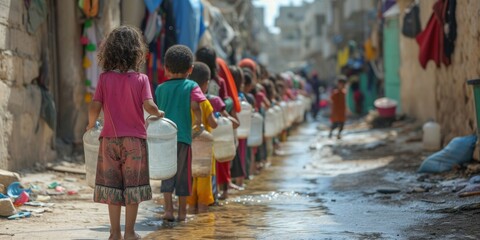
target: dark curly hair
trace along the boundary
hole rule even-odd
[[[211,79],[211,73],[209,67],[205,64],[201,62],[194,62],[193,67],[194,65],[193,70],[189,77],[189,79],[193,80],[194,81],[200,86],[201,86],[206,83]]]
[[[131,26],[121,26],[116,28],[108,34],[106,38],[102,43],[99,49],[98,55],[97,55],[99,64],[105,72],[106,71],[118,70],[121,72],[126,72],[132,69],[138,72],[141,65],[145,62],[147,50],[147,47],[142,34],[138,28]]]
[[[244,74],[241,68],[237,67],[239,66],[231,65],[233,66],[229,66],[229,69],[232,75],[235,82],[236,87],[238,91],[242,91],[242,89],[241,89],[244,83]]]
[[[187,46],[181,45],[174,45],[167,50],[165,54],[165,68],[170,72],[174,74],[182,74],[187,73],[192,66],[193,62],[193,54],[191,50]]]
[[[206,64],[210,69],[212,79],[217,77],[217,69],[216,60],[217,56],[215,51],[213,48],[209,47],[203,47],[199,49],[198,49],[196,53],[195,52],[196,61],[202,62]]]

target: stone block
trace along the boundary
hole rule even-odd
[[[20,30],[16,29],[10,29],[10,49],[13,51],[17,51],[19,54],[33,57],[34,58],[38,56],[39,56],[38,46],[37,39],[33,36],[30,35],[25,31]]]
[[[23,68],[22,59],[19,57],[14,55],[13,56],[11,51],[4,51],[4,52],[0,54],[0,80],[4,80],[7,85],[12,85],[21,86],[23,83]]]
[[[30,84],[31,84],[32,80],[36,79],[39,75],[39,62],[37,61],[32,60],[28,59],[24,59],[23,62],[23,84],[27,85]]]
[[[8,171],[0,169],[0,184],[5,185],[3,186],[7,187],[13,182],[18,182],[20,181],[20,177],[18,173]]]
[[[11,0],[0,0],[0,9],[2,9],[2,11],[0,11],[0,24],[5,24],[7,26],[9,17],[10,9]],[[2,36],[1,34],[0,36]]]
[[[16,212],[16,210],[10,198],[2,198],[4,199],[0,199],[0,216],[5,217],[7,217],[15,214]]]
[[[4,25],[0,23],[0,50],[4,50],[9,49],[9,39],[10,41],[9,34],[9,30],[7,25]]]

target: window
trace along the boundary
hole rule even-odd
[[[316,24],[316,34],[317,36],[321,36],[322,34],[323,26],[325,22],[325,16],[323,15],[318,14],[315,16]]]

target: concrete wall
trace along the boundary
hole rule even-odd
[[[419,47],[415,40],[406,38],[402,36],[400,41],[401,55],[401,65],[400,74],[402,87],[401,91],[403,108],[404,112],[426,122],[431,117],[441,124],[444,144],[448,143],[453,137],[472,134],[476,128],[474,118],[473,98],[471,90],[466,84],[466,80],[477,77],[480,73],[480,41],[479,37],[480,31],[478,20],[478,13],[480,9],[480,1],[472,0],[457,1],[456,17],[457,21],[457,37],[451,65],[447,67],[443,66],[437,68],[432,61],[428,63],[427,69],[422,69],[418,61]],[[420,5],[422,26],[425,27],[432,13],[432,7],[436,0],[421,0]],[[408,0],[398,0],[399,5],[402,10],[400,21],[404,18],[403,10],[412,1]]]
[[[49,60],[47,51],[49,51],[47,41],[48,37],[46,20],[34,34],[27,33],[24,19],[26,12],[23,1],[9,0],[0,0],[0,120],[0,169],[18,170],[24,168],[34,166],[36,162],[41,164],[54,159],[56,153],[52,150],[54,139],[54,133],[40,117],[40,108],[42,100],[39,86],[32,81],[39,77],[40,73],[39,69],[42,63],[42,55],[44,63]]]

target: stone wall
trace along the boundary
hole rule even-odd
[[[456,16],[457,20],[457,37],[451,66],[437,68],[433,62],[428,63],[427,69],[421,69],[418,59],[419,49],[417,41],[402,36],[400,40],[401,56],[401,66],[400,70],[402,102],[404,112],[421,120],[425,121],[431,118],[440,123],[442,129],[443,143],[447,144],[453,137],[473,134],[476,128],[473,104],[473,95],[470,87],[466,84],[466,80],[478,77],[480,73],[480,41],[479,37],[480,31],[478,21],[478,13],[480,9],[480,1],[472,0],[462,0],[457,2]],[[422,26],[425,27],[432,13],[432,8],[436,0],[421,0],[420,5]],[[412,0],[398,0],[399,5],[402,11],[400,18],[402,23],[405,8]]]
[[[35,33],[29,34],[26,29],[25,18],[27,13],[23,1],[9,0],[0,0],[0,121],[0,169],[18,170],[34,166],[37,163],[44,163],[55,158],[55,153],[52,149],[54,141],[54,131],[48,127],[40,115],[40,108],[42,101],[42,94],[40,88],[35,81],[39,76],[42,61],[48,61],[49,57],[47,43],[48,36],[46,20]]]

